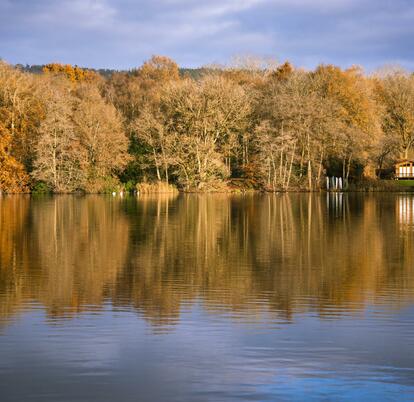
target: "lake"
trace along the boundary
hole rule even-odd
[[[133,197],[91,196],[4,196],[0,198],[0,401],[40,401],[248,401],[319,400],[349,401],[414,400],[414,197],[410,194],[337,194],[206,195],[168,195]]]

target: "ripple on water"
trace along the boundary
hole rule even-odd
[[[0,204],[0,393],[2,401],[114,401],[299,400],[414,400],[414,232],[410,229],[414,212],[406,209],[408,195],[379,194],[374,196],[342,194],[340,207],[335,198],[317,194],[287,194],[275,197],[271,195],[162,197],[117,199],[100,196],[71,197],[61,196],[32,200],[28,197],[2,197]]]

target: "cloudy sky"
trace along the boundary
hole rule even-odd
[[[385,64],[400,64],[414,71],[414,0],[0,0],[0,57],[11,63],[38,64],[55,61],[93,67],[126,69],[139,65],[153,54],[160,54],[170,56],[183,66],[193,67],[213,63],[227,63],[234,55],[252,55],[273,57],[280,61],[291,60],[295,65],[310,68],[321,62],[338,64],[344,66],[359,64],[370,70]]]

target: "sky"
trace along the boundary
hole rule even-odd
[[[197,67],[214,63],[227,64],[236,56],[252,56],[272,58],[280,62],[288,60],[298,67],[312,68],[321,63],[330,63],[346,67],[359,64],[370,72],[384,65],[397,64],[414,71],[414,0],[0,0],[0,57],[10,63],[37,64],[56,62],[75,64],[86,67],[128,69],[136,67],[155,54],[169,56],[184,67]]]

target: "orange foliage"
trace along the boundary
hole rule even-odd
[[[11,139],[10,133],[0,127],[0,191],[11,193],[22,192],[26,191],[29,178],[25,170],[23,165],[10,155],[9,150]]]
[[[276,79],[281,81],[285,81],[289,79],[294,70],[294,67],[287,61],[281,65],[277,68],[275,72],[272,73],[272,77]]]
[[[71,82],[81,82],[85,81],[89,82],[95,80],[98,75],[94,72],[89,70],[83,69],[77,66],[73,66],[69,64],[51,63],[43,66],[43,72],[45,73],[62,74],[66,76]]]
[[[343,71],[340,67],[329,65],[320,65],[315,72],[315,76],[321,78],[323,82],[323,90],[327,96],[332,98],[340,103],[343,117],[348,124],[352,124],[367,132],[371,130],[374,125],[373,121],[375,118],[375,107],[372,99],[370,99],[370,89],[367,81],[363,75],[361,68],[355,66]]]

